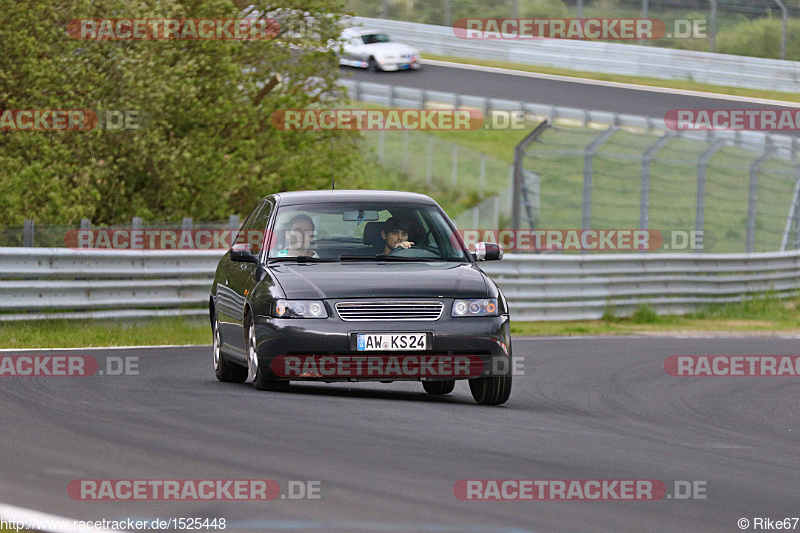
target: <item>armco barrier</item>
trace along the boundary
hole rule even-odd
[[[574,70],[665,79],[677,79],[728,86],[791,92],[800,92],[800,62],[624,44],[558,39],[514,40],[469,40],[456,37],[452,27],[439,26],[391,20],[354,17],[354,24],[387,32],[399,41],[415,46],[423,52],[473,59],[492,60],[562,68]]]
[[[800,251],[774,253],[736,254],[507,255],[502,261],[482,263],[481,267],[503,288],[514,320],[572,320],[600,318],[609,306],[620,316],[628,315],[645,302],[659,314],[684,313],[704,304],[740,301],[768,291],[782,297],[796,294],[800,287]],[[46,248],[0,248],[0,321],[57,318],[126,318],[167,315],[206,315],[212,275],[222,251],[82,251]]]

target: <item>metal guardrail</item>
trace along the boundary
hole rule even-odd
[[[390,33],[403,42],[415,46],[424,52],[475,59],[493,60],[562,68],[574,70],[665,79],[677,79],[728,86],[791,92],[800,92],[800,62],[624,44],[555,39],[517,40],[468,40],[457,37],[451,27],[372,18],[354,17],[354,23]]]
[[[487,116],[493,111],[521,111],[530,119],[537,122],[546,119],[554,124],[577,125],[611,125],[649,132],[670,132],[681,138],[700,141],[706,141],[715,139],[731,141],[734,145],[759,151],[769,148],[776,150],[776,156],[794,159],[800,148],[800,137],[754,131],[697,131],[683,130],[675,132],[667,128],[663,117],[659,118],[628,114],[549,105],[513,100],[491,98],[439,91],[387,85],[343,78],[339,83],[348,88],[349,95],[353,100],[379,104],[390,107],[406,107],[415,108],[436,107],[475,108],[480,110]]]
[[[778,296],[795,295],[800,288],[800,251],[792,252],[753,254],[719,254],[521,255],[507,255],[501,262],[482,263],[483,270],[499,283],[506,296],[514,319],[531,321],[597,319],[611,306],[619,317],[629,314],[644,303],[660,314],[684,313],[704,304],[740,301],[771,290]],[[0,248],[0,321],[63,318],[126,318],[167,315],[206,315],[212,275],[222,251],[86,251],[46,248]]]

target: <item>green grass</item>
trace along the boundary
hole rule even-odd
[[[800,102],[800,94],[774,91],[723,86],[696,82],[689,80],[668,80],[655,78],[620,75],[574,70],[552,67],[523,64],[502,61],[471,59],[427,53],[423,53],[423,58],[465,64],[470,64],[538,73],[573,77],[614,82],[636,84],[657,87],[669,88],[739,96],[795,102]]]
[[[172,345],[207,344],[211,342],[209,321],[202,317],[170,317],[166,318],[139,319],[126,321],[110,320],[75,320],[63,319],[11,322],[0,322],[0,348],[52,348],[153,345]]]
[[[630,317],[617,317],[612,308],[607,309],[601,320],[593,320],[562,322],[515,322],[512,315],[511,331],[513,335],[619,335],[649,333],[703,332],[708,333],[733,332],[789,332],[800,333],[800,297],[785,299],[778,299],[773,295],[767,294],[760,298],[740,303],[707,305],[700,307],[697,311],[683,316],[671,315],[657,316],[652,309],[645,305],[640,306]]]

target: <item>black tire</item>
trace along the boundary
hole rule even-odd
[[[442,381],[423,381],[422,384],[425,391],[430,394],[435,395],[445,395],[450,393],[454,391],[455,385],[455,380],[444,380]]]
[[[369,72],[373,72],[373,73],[381,71],[380,70],[380,68],[377,62],[374,57],[370,57],[368,61],[368,66],[367,68]]]
[[[248,368],[246,372],[246,378],[253,379],[253,385],[256,390],[267,391],[285,391],[289,389],[289,381],[270,379],[265,378],[255,355],[255,342],[254,325],[248,314],[245,318],[246,330],[245,336],[246,346],[248,353]],[[252,361],[251,357],[255,357],[255,365]]]
[[[212,327],[213,342],[212,347],[214,358],[214,362],[215,374],[218,380],[224,382],[243,383],[247,377],[247,369],[240,366],[229,363],[225,358],[221,351],[221,339],[219,331],[219,321],[214,316]]]
[[[509,399],[512,385],[512,376],[497,376],[495,377],[486,377],[471,379],[469,381],[469,385],[472,395],[476,402],[482,405],[499,405],[504,403]]]

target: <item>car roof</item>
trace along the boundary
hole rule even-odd
[[[273,195],[279,205],[296,205],[323,202],[327,203],[348,202],[381,202],[408,203],[432,205],[438,205],[435,201],[427,195],[409,192],[378,190],[317,190],[315,191],[297,191],[277,193]]]

